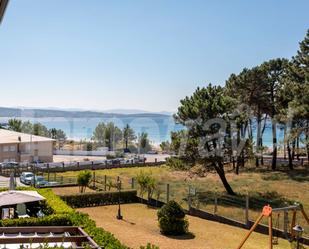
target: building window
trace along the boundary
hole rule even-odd
[[[16,148],[15,146],[10,146],[10,151],[13,152],[17,149]]]
[[[3,149],[4,152],[8,152],[9,151],[9,147],[8,146],[4,146]]]

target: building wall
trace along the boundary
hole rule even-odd
[[[53,160],[53,141],[42,141],[44,142],[40,142],[13,144],[0,144],[0,162],[14,161],[17,162],[31,162],[39,160],[39,161],[48,162],[52,162]],[[18,153],[18,149],[19,151],[21,153]]]
[[[17,143],[15,144],[0,144],[0,162],[17,161],[18,161],[17,144]]]

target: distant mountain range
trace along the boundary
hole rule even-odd
[[[117,109],[102,111],[88,111],[76,109],[72,109],[68,110],[69,109],[52,108],[48,109],[38,108],[26,108],[18,107],[14,108],[6,107],[0,107],[0,117],[30,117],[34,118],[53,117],[59,117],[82,118],[112,118],[128,116],[133,117],[154,117],[154,116],[158,117],[162,116],[163,117],[170,116],[173,114],[168,112],[163,112],[157,113],[144,111],[140,110],[122,109]]]

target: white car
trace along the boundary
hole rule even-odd
[[[22,172],[21,176],[20,177],[20,182],[25,184],[30,185],[32,182],[32,178],[33,180],[34,174],[31,172]]]

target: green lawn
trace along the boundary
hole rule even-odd
[[[231,172],[227,173],[227,178],[236,193],[243,194],[256,195],[260,193],[269,198],[284,199],[301,202],[304,206],[308,214],[309,212],[309,171],[305,169],[297,169],[291,172],[289,171],[285,172],[281,171],[275,172],[271,172],[261,168],[258,171],[255,169],[248,170],[237,175]],[[118,169],[100,170],[96,170],[96,176],[103,179],[105,174],[110,179],[114,180],[120,175],[124,188],[130,188],[130,179],[134,177],[141,171],[147,172],[153,175],[161,185],[162,191],[160,199],[165,201],[166,183],[170,183],[170,199],[174,199],[181,203],[186,209],[187,205],[186,198],[187,198],[189,185],[196,187],[197,191],[205,192],[207,191],[221,193],[225,191],[217,175],[213,173],[208,173],[206,177],[200,178],[201,177],[190,178],[186,172],[172,171],[165,166],[159,167],[125,168]],[[244,210],[235,206],[221,205],[219,200],[218,214],[242,221],[244,220]],[[214,204],[208,200],[198,202],[199,207],[208,211],[213,212]],[[298,223],[305,227],[305,234],[309,237],[309,227],[299,213]],[[255,210],[250,210],[249,215],[250,219],[255,220],[261,211],[257,209]],[[65,178],[75,176],[79,173],[77,172],[67,172],[59,174]],[[282,230],[283,222],[283,212],[279,218],[279,226]],[[274,227],[277,222],[274,220]]]
[[[78,209],[78,211],[89,214],[91,218],[96,221],[97,226],[101,227],[106,230],[111,232],[123,243],[133,248],[139,248],[139,245],[148,243],[149,242],[156,245],[161,249],[168,249],[172,248],[183,249],[195,249],[199,248],[210,249],[236,249],[248,231],[246,230],[191,216],[187,216],[189,223],[189,231],[193,234],[181,236],[165,236],[160,233],[156,214],[157,210],[153,208],[149,208],[145,205],[139,204],[124,204],[122,207],[123,220],[117,220],[115,216],[117,212],[118,205],[83,208]],[[253,233],[243,247],[245,249],[255,249],[268,248],[268,236],[256,233]],[[279,244],[272,247],[275,249],[289,249],[290,245],[287,240],[279,239]]]

